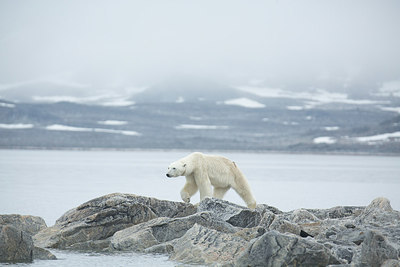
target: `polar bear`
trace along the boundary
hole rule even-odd
[[[167,177],[171,177],[186,176],[186,183],[181,191],[181,197],[184,202],[190,202],[190,197],[194,195],[199,189],[200,193],[200,201],[207,197],[213,197],[222,199],[226,192],[232,187],[241,197],[250,209],[254,209],[256,206],[256,201],[251,192],[250,187],[246,178],[233,161],[221,156],[211,155],[207,155],[199,152],[195,152],[187,156],[172,163],[168,168]],[[212,185],[214,189],[212,193]]]

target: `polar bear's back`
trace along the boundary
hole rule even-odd
[[[232,182],[235,182],[236,178],[243,175],[237,167],[235,163],[231,160],[225,157],[217,155],[211,155],[205,154],[198,152],[196,152],[189,155],[191,158],[191,162],[195,163],[196,166],[201,166],[206,167],[206,171],[208,175],[213,186],[217,186],[222,187],[232,186]]]

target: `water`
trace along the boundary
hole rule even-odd
[[[96,197],[115,192],[130,193],[181,202],[179,192],[186,180],[182,177],[173,179],[165,177],[166,169],[169,163],[187,155],[189,152],[177,151],[44,151],[35,150],[0,150],[0,214],[27,214],[41,216],[50,227],[66,211]],[[235,161],[247,177],[257,202],[274,206],[284,211],[300,208],[329,208],[340,205],[351,205],[364,206],[369,204],[374,198],[382,196],[390,199],[393,209],[400,210],[400,157],[287,154],[235,153],[213,153],[226,156]],[[137,266],[141,265],[174,266],[165,256],[149,256],[131,253],[117,254],[88,254],[59,251],[53,251],[62,260],[54,262],[37,261],[32,266],[81,266],[85,265],[98,266]],[[244,203],[236,193],[230,190],[224,199],[243,205]],[[193,203],[199,202],[199,193],[192,198]]]

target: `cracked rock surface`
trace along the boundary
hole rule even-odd
[[[215,266],[379,266],[400,266],[400,213],[391,208],[389,200],[382,198],[375,199],[366,207],[339,206],[328,209],[300,209],[288,212],[284,212],[265,204],[260,204],[253,210],[219,199],[207,198],[196,206],[186,203],[168,201],[128,194],[115,193],[91,200],[65,213],[54,226],[42,229],[33,238],[35,246],[49,248],[114,252],[123,251],[135,251],[143,253],[157,253],[168,254],[171,260],[189,264],[199,264]]]

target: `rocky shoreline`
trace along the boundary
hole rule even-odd
[[[48,227],[40,217],[16,215],[0,215],[0,262],[30,262],[37,259],[56,259],[46,248],[51,248],[82,251],[110,252],[127,251],[168,254],[171,260],[187,264],[198,264],[218,266],[400,266],[400,212],[392,209],[389,200],[382,198],[375,199],[367,207],[340,206],[329,209],[300,209],[288,212],[283,212],[271,206],[260,204],[253,210],[219,199],[208,198],[196,205],[180,202],[175,202],[128,194],[114,193],[91,200],[67,212],[57,220],[54,226]]]

